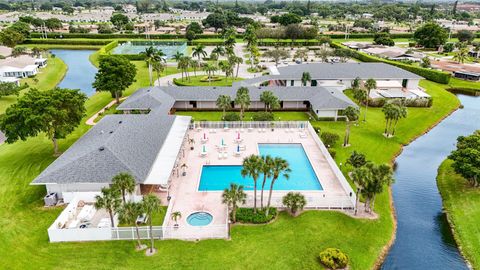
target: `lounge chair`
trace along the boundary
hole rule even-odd
[[[253,132],[253,128],[249,127],[251,128],[248,128],[248,132]]]

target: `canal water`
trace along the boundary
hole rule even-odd
[[[89,60],[89,56],[96,51],[92,50],[72,50],[54,49],[50,50],[53,55],[62,59],[68,67],[67,73],[63,79],[58,85],[58,87],[62,88],[79,89],[88,96],[94,95],[95,90],[92,86],[97,69],[93,66]]]
[[[463,110],[459,109],[426,134],[405,147],[402,153],[396,160],[395,182],[392,188],[394,205],[396,210],[398,224],[395,242],[381,269],[468,269],[455,243],[445,216],[442,212],[442,201],[436,184],[437,168],[455,147],[457,137],[461,135],[468,135],[480,128],[480,97],[467,96],[458,94],[458,98],[464,106]]]

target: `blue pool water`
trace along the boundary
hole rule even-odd
[[[190,214],[187,218],[187,223],[193,226],[205,226],[211,223],[213,216],[210,214],[206,212],[197,212]]]
[[[323,189],[301,144],[258,144],[260,155],[269,155],[273,157],[281,157],[287,160],[290,166],[291,171],[289,175],[289,179],[285,179],[282,175],[277,179],[274,185],[274,190],[323,190]],[[243,178],[240,172],[243,166],[237,165],[203,165],[198,191],[219,191],[229,187],[230,183],[235,183],[239,185],[243,185],[245,190],[253,190],[253,179],[249,177]],[[257,181],[257,188],[260,188],[263,180],[262,174]],[[265,188],[270,188],[271,179],[268,179]]]

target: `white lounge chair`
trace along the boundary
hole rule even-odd
[[[307,138],[307,134],[302,132],[302,133],[299,134],[300,138]]]
[[[251,128],[248,128],[248,132],[253,132],[253,128],[249,127]]]
[[[208,132],[212,133],[216,133],[216,129],[210,129],[210,131]]]

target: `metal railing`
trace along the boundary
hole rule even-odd
[[[261,128],[265,129],[276,128],[285,128],[302,129],[306,129],[308,125],[308,121],[212,121],[196,121],[191,123],[189,127],[191,129],[238,129]]]

